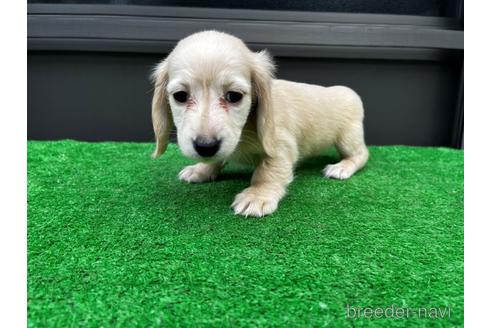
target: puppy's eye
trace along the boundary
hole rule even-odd
[[[232,103],[236,103],[240,101],[241,100],[243,96],[241,93],[232,91],[230,91],[226,93],[225,98],[228,102]]]
[[[182,103],[186,102],[188,99],[188,93],[184,91],[179,91],[175,93],[174,92],[173,97],[177,102]]]

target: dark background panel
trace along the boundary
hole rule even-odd
[[[152,88],[148,78],[152,65],[159,60],[160,56],[154,55],[112,53],[28,52],[28,139],[47,140],[51,139],[104,140],[147,141],[153,139],[153,133],[150,116],[150,103],[152,95]]]
[[[28,55],[28,138],[36,140],[71,139],[97,141],[102,140],[149,141],[153,140],[150,112],[152,88],[148,78],[151,69],[165,55],[94,52],[30,51]],[[324,85],[346,85],[357,91],[364,101],[366,113],[366,135],[368,144],[403,144],[437,146],[452,146],[456,107],[456,99],[458,95],[461,69],[461,60],[424,61],[311,58],[277,57],[278,78]]]

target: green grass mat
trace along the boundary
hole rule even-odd
[[[261,219],[247,219],[234,215],[229,207],[235,195],[248,185],[251,169],[229,165],[216,183],[188,184],[177,181],[176,175],[189,162],[173,144],[163,158],[150,160],[153,145],[132,143],[85,143],[62,140],[62,142],[28,142],[28,324],[32,327],[175,327],[354,327],[463,326],[463,152],[451,149],[407,147],[370,147],[371,157],[365,169],[346,181],[326,180],[320,172],[327,163],[337,161],[333,151],[305,162],[296,170],[296,178],[275,214]],[[387,308],[393,305],[407,311],[403,318],[386,311],[387,318],[347,318],[346,306],[356,307]],[[443,318],[429,318],[437,307],[452,310]]]

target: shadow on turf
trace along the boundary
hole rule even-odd
[[[181,214],[189,213],[192,214],[201,213],[205,216],[218,214],[222,215],[233,214],[229,207],[233,200],[235,195],[248,186],[253,172],[253,168],[238,167],[228,167],[219,176],[216,181],[212,182],[196,184],[187,184],[177,179],[170,184],[163,181],[170,181],[157,178],[150,179],[150,184],[153,185],[150,204],[158,204],[161,202],[172,202],[173,204],[180,205],[180,210]],[[339,159],[337,155],[323,155],[307,159],[301,162],[296,170],[296,178],[293,184],[298,180],[308,177],[318,177],[322,180],[321,170],[328,164],[336,163]]]
[[[309,158],[301,161],[296,170],[296,173],[306,173],[306,175],[315,175],[313,174],[319,175],[325,166],[329,164],[335,164],[340,160],[338,156],[333,154],[334,155],[325,155]]]
[[[320,156],[309,158],[305,160],[301,161],[296,169],[296,176],[300,174],[303,175],[315,175],[319,176],[321,171],[326,165],[331,164],[337,163],[339,161],[339,157],[335,155],[323,155]],[[245,180],[249,181],[253,173],[254,167],[242,167],[240,168],[230,168],[220,173],[216,180],[213,182],[217,182],[233,180]]]

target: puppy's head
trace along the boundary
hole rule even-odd
[[[180,41],[167,58],[156,67],[153,76],[155,90],[152,105],[152,118],[156,140],[156,147],[154,157],[161,155],[166,149],[172,124],[176,127],[178,144],[184,155],[195,160],[212,162],[224,160],[233,153],[240,140],[241,134],[253,104],[257,104],[258,133],[266,151],[271,147],[268,135],[273,127],[267,127],[271,123],[270,98],[270,85],[274,67],[270,56],[265,52],[254,53],[250,51],[240,39],[224,33],[213,31],[207,31],[194,34]]]

